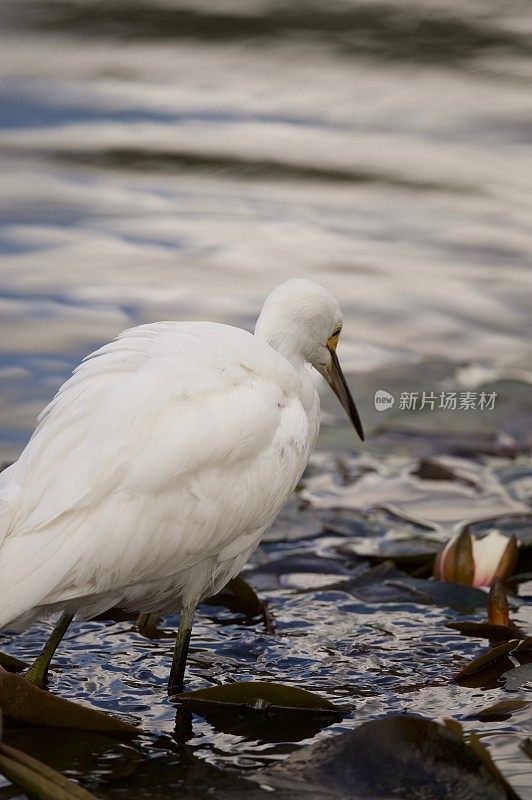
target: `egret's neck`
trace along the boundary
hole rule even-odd
[[[278,352],[292,364],[297,370],[304,369],[305,360],[296,339],[286,331],[279,327],[273,329],[268,325],[266,321],[259,317],[254,332],[256,337],[270,346]]]

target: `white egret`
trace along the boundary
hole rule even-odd
[[[0,627],[22,628],[34,620],[62,610],[60,621],[27,677],[42,686],[52,656],[74,614],[87,619],[111,607],[162,614],[180,610],[181,616],[168,689],[181,691],[194,612],[199,601],[215,593],[237,575],[297,485],[313,449],[319,429],[319,398],[308,369],[309,363],[325,377],[342,403],[361,438],[363,434],[359,416],[339,365],[336,348],[342,325],[340,306],[325,289],[307,280],[293,278],[275,289],[266,300],[253,335],[241,329],[211,322],[162,322],[132,327],[85,359],[40,415],[37,428],[19,459],[0,475]]]

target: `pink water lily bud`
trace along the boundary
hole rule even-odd
[[[478,539],[465,530],[460,535],[452,538],[445,546],[436,558],[434,573],[441,580],[478,587],[490,586],[497,577],[503,580],[513,572],[517,558],[517,544],[515,536],[507,537],[494,530],[482,539]]]

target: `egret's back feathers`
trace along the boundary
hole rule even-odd
[[[204,594],[239,570],[294,488],[308,460],[318,432],[318,398],[306,370],[297,369],[265,342],[242,330],[220,324],[163,322],[130,329],[85,359],[40,416],[38,427],[17,463],[0,475],[0,626],[27,621],[40,613],[66,607],[95,614],[116,603],[139,610],[174,610],[183,594]]]

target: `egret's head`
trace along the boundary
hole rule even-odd
[[[336,350],[342,327],[342,314],[338,303],[324,288],[306,279],[292,279],[278,286],[267,298],[256,325],[255,334],[280,352],[291,361],[303,360],[317,369],[327,381],[339,399],[363,441],[364,437],[362,426],[356,407],[339,364]]]

